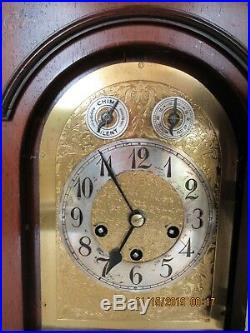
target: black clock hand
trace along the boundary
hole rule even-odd
[[[111,109],[106,112],[105,112],[102,114],[100,123],[98,124],[98,128],[97,132],[101,132],[100,131],[103,126],[111,123],[113,119],[113,113],[116,107],[119,102],[119,100],[116,100],[115,104],[111,107]]]
[[[109,256],[108,262],[106,264],[103,271],[103,276],[106,276],[112,268],[118,264],[122,261],[122,256],[121,251],[131,234],[134,228],[137,223],[140,223],[140,219],[136,219],[132,222],[136,224],[134,226],[131,221],[134,218],[132,217],[137,215],[140,213],[138,210],[134,210],[129,202],[122,189],[116,178],[116,177],[112,169],[104,157],[101,151],[98,151],[110,175],[117,188],[125,201],[131,212],[130,217],[129,217],[131,225],[122,242],[119,248],[115,248],[110,251]],[[144,220],[144,216],[140,216],[142,217],[140,218]]]
[[[175,98],[174,101],[173,111],[170,114],[168,118],[168,122],[170,126],[169,127],[170,134],[173,136],[173,130],[177,123],[178,123],[179,119],[179,117],[177,111],[177,98]]]
[[[129,208],[132,213],[133,211],[133,209],[127,198],[124,193],[120,185],[117,180],[115,175],[112,169],[105,159],[101,151],[98,151],[108,171],[111,177],[116,186],[123,198]]]
[[[109,273],[111,269],[122,261],[122,256],[121,251],[124,246],[126,243],[134,228],[135,227],[131,225],[130,228],[124,238],[119,248],[115,248],[110,251],[109,255],[109,259],[107,263],[104,268],[103,272],[103,276],[105,276]]]
[[[114,104],[110,110],[108,112],[112,117],[113,113],[119,102],[119,100],[116,100],[115,104]]]
[[[122,256],[121,252],[123,248],[133,231],[135,227],[140,227],[144,224],[146,219],[145,218],[144,213],[138,210],[134,210],[130,215],[129,219],[130,227],[125,236],[119,248],[115,248],[111,250],[109,254],[109,258],[106,263],[103,272],[103,276],[105,276],[111,269],[122,261]]]
[[[132,232],[134,228],[134,227],[135,226],[131,225],[122,242],[119,249],[120,253],[126,243]]]

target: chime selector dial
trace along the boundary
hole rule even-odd
[[[104,139],[111,139],[116,138],[123,134],[126,129],[128,125],[129,119],[129,114],[127,108],[123,102],[119,99],[111,96],[104,96],[96,99],[91,103],[87,110],[86,117],[86,123],[91,133],[99,138]]]

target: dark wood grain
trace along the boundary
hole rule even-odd
[[[22,310],[23,312],[22,301],[21,248],[21,237],[19,183],[20,179],[19,167],[20,143],[15,141],[13,133],[18,133],[20,125],[14,122],[10,126],[4,123],[2,127],[2,144],[5,149],[3,147],[2,164],[2,184],[3,188],[2,215],[3,216],[2,225],[2,278],[3,316],[3,328],[13,330],[21,329],[23,325]]]
[[[110,9],[119,9],[119,3],[89,3],[49,2],[31,3],[3,3],[3,30],[8,32],[8,34],[3,34],[3,42],[5,46],[3,49],[3,57],[6,61],[3,73],[3,85],[5,86],[15,70],[20,64],[34,49],[55,32],[67,24],[83,16],[87,16]],[[170,9],[182,10],[191,14],[195,14],[212,22],[223,28],[247,46],[247,24],[243,24],[247,19],[247,2],[236,3],[214,3],[188,2],[180,3],[176,3],[146,3],[147,7],[152,6],[156,6],[161,9],[172,8]],[[134,2],[133,9],[138,5],[145,4]]]
[[[204,40],[197,39],[197,36],[174,27],[142,23],[124,24],[107,29],[102,29],[78,38],[64,46],[45,61],[29,80],[16,106],[16,111],[11,121],[3,123],[3,249],[3,329],[40,328],[39,220],[38,211],[39,190],[38,185],[38,167],[39,137],[50,108],[71,82],[88,72],[105,64],[121,61],[137,60],[142,61],[157,61],[182,69],[198,78],[214,93],[226,109],[237,136],[242,158],[242,173],[245,167],[247,122],[246,102],[247,98],[247,80],[241,70],[214,44]],[[83,16],[89,18],[100,15],[109,10],[119,13],[125,6],[135,13],[137,6],[145,6],[145,11],[155,10],[161,12],[168,8],[184,10],[210,20],[233,34],[245,44],[247,39],[247,23],[246,4],[184,3],[146,3],[140,4],[102,3],[3,3],[3,82],[5,86],[18,67],[22,68],[23,61],[32,50],[68,23]],[[242,266],[236,259],[232,272],[231,284],[234,289]],[[239,317],[228,322],[228,328],[242,327],[242,322],[236,321],[244,315],[243,308]],[[235,245],[239,243],[240,237],[244,238],[245,220],[242,219]],[[242,196],[243,185],[239,183],[238,192]],[[242,283],[241,299],[246,285]],[[231,298],[231,310],[235,298]]]
[[[106,10],[100,13],[79,19],[59,30],[45,41],[28,56],[13,76],[6,87],[3,97],[3,117],[6,121],[13,116],[16,106],[21,95],[28,83],[39,69],[44,66],[49,57],[53,57],[55,52],[60,52],[60,50],[68,45],[73,44],[75,39],[82,39],[94,34],[98,31],[110,30],[111,28],[124,27],[131,25],[134,26],[140,24],[146,27],[156,26],[167,27],[184,32],[188,35],[194,36],[201,44],[200,47],[205,43],[216,49],[228,59],[247,77],[247,70],[248,60],[246,48],[229,34],[218,26],[200,17],[185,12],[173,10],[169,8],[166,9],[153,6],[146,7],[142,5],[136,5],[136,12],[130,5],[124,4],[119,11],[115,10]]]

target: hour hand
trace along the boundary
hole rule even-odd
[[[104,277],[109,273],[111,269],[122,261],[122,256],[119,248],[113,248],[109,254],[109,259],[105,265],[103,271],[102,276]]]
[[[104,278],[110,271],[110,270],[122,261],[122,256],[121,252],[123,248],[131,234],[134,228],[132,225],[126,234],[119,248],[113,248],[109,254],[109,258],[107,262],[104,267],[102,275]]]

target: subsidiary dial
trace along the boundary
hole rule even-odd
[[[186,135],[191,131],[194,121],[194,113],[192,108],[190,104],[184,99],[180,97],[167,97],[158,102],[154,108],[152,114],[151,119],[154,130],[160,137],[167,139],[178,139]]]
[[[94,100],[88,108],[86,116],[86,122],[89,129],[93,134],[99,138],[104,139],[111,139],[116,138],[123,134],[126,129],[128,125],[129,118],[129,114],[127,109],[125,105],[120,99],[110,96],[104,96]]]

